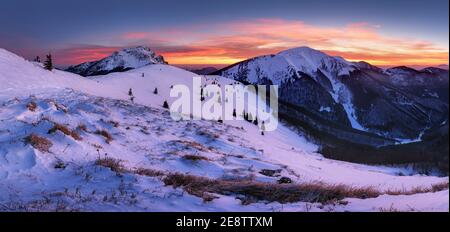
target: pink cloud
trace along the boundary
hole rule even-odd
[[[70,64],[77,64],[89,61],[99,60],[108,56],[114,52],[122,48],[123,47],[109,47],[99,46],[83,45],[79,45],[79,46],[62,49],[59,49],[54,52],[55,61],[59,64],[69,65]]]
[[[269,19],[243,20],[223,23],[205,24],[168,28],[163,30],[128,32],[121,35],[114,39],[117,44],[132,45],[146,44],[163,55],[172,64],[228,64],[255,56],[276,53],[281,50],[299,46],[309,46],[316,49],[323,50],[333,55],[339,55],[351,60],[365,60],[375,64],[384,65],[390,64],[394,65],[435,64],[448,63],[448,48],[440,47],[431,42],[418,39],[403,38],[385,35],[379,32],[381,25],[372,25],[366,22],[358,22],[339,27],[331,27],[312,25],[299,20]],[[113,48],[98,47],[100,48],[78,49],[66,54],[75,57],[70,59],[79,61],[100,57],[113,50]]]

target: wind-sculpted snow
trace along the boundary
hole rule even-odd
[[[91,79],[84,79],[78,76],[59,71],[49,72],[8,52],[0,51],[0,149],[0,211],[355,211],[380,211],[393,204],[400,210],[410,210],[409,206],[415,210],[448,211],[448,190],[429,192],[404,196],[401,191],[411,191],[419,187],[427,189],[448,182],[448,177],[422,176],[406,168],[361,165],[327,159],[316,153],[318,147],[284,125],[279,125],[277,130],[261,135],[259,128],[252,123],[236,120],[220,122],[203,120],[175,121],[171,118],[169,110],[162,107],[162,102],[169,99],[170,87],[177,84],[190,84],[192,73],[166,65],[152,65],[122,73],[116,73]],[[339,203],[301,202],[280,203],[276,201],[256,200],[249,203],[242,194],[218,192],[199,194],[192,189],[174,188],[166,179],[175,173],[192,178],[208,178],[215,181],[239,181],[257,186],[285,187],[291,184],[279,184],[282,179],[292,181],[292,185],[316,183],[320,186],[346,185],[356,188],[373,188],[383,195],[369,199],[343,199]],[[204,82],[216,81],[223,85],[234,81],[219,77],[205,77]],[[136,98],[132,103],[127,93],[131,87]],[[383,193],[389,190],[401,192],[395,196]],[[159,89],[158,94],[153,93],[155,88]]]
[[[227,210],[232,208],[246,210],[270,210],[281,206],[274,203],[267,205],[239,206],[238,202],[228,205],[219,203],[225,199],[206,203],[164,185],[156,179],[132,174],[117,175],[107,169],[94,166],[97,159],[106,157],[120,160],[127,170],[148,169],[169,173],[176,172],[222,179],[250,178],[262,182],[276,182],[282,175],[300,183],[317,180],[327,182],[363,186],[375,186],[382,189],[389,189],[426,186],[447,180],[434,177],[399,177],[394,175],[395,169],[370,167],[326,160],[313,153],[314,147],[299,139],[291,138],[292,133],[285,129],[263,138],[251,124],[242,126],[202,121],[173,121],[166,110],[131,104],[130,102],[90,96],[70,90],[48,94],[41,94],[25,98],[12,99],[2,103],[0,114],[3,120],[0,124],[0,160],[1,180],[0,203],[12,207],[19,202],[30,210],[55,210],[59,201],[68,210],[189,210],[200,209]],[[48,153],[35,149],[25,141],[31,133],[49,139],[53,144]],[[63,125],[79,134],[79,140],[60,132],[48,133],[55,124]],[[262,170],[279,170],[275,176],[262,176]],[[101,129],[106,131],[113,137],[110,142],[98,133]],[[36,102],[37,108],[32,112],[26,107],[29,102]],[[173,205],[183,199],[187,201],[182,205]],[[40,202],[44,197],[49,199],[47,203]],[[289,210],[304,210],[294,207]],[[192,160],[191,156],[202,157]]]

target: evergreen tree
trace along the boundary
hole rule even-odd
[[[167,101],[164,101],[163,106],[163,108],[169,109],[169,106]]]
[[[39,56],[35,56],[37,57],[33,60],[36,62],[40,63],[41,61]]]
[[[261,135],[264,135],[265,130],[266,130],[264,121],[262,121],[261,126]]]
[[[134,100],[135,98],[133,94],[132,88],[130,88],[128,94],[130,96],[130,100],[133,104],[134,102]]]
[[[202,86],[201,90],[201,94],[200,92],[201,97],[200,100],[203,101],[205,100],[204,94],[204,90]]]
[[[47,70],[52,71],[53,69],[53,63],[51,54],[49,53],[50,54],[46,55],[46,60],[44,64],[44,68]]]

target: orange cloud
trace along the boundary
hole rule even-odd
[[[92,46],[84,46],[80,45],[80,46],[57,50],[54,55],[59,64],[65,64],[63,65],[74,64],[79,64],[84,62],[98,60],[106,57],[110,55],[114,52],[120,49],[120,47],[114,47]]]
[[[432,42],[416,39],[387,36],[381,33],[379,25],[373,25],[363,22],[351,24],[341,27],[330,27],[311,25],[301,21],[277,19],[259,19],[255,20],[210,24],[195,25],[156,31],[132,32],[126,33],[116,38],[117,44],[136,45],[145,44],[162,54],[170,64],[230,64],[256,56],[276,53],[282,50],[299,46],[309,46],[315,49],[321,50],[331,55],[338,55],[352,61],[364,60],[376,65],[429,65],[448,64],[448,47],[441,47]],[[92,50],[77,50],[74,55],[78,55],[78,61],[103,56],[112,49],[99,48]]]

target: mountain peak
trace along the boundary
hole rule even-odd
[[[300,46],[302,47],[298,47],[285,50],[278,53],[278,55],[286,56],[287,55],[300,55],[310,57],[320,58],[327,57],[328,55],[318,50],[316,50],[306,46]]]
[[[384,71],[388,74],[392,75],[396,74],[400,75],[409,75],[417,73],[420,73],[417,70],[406,66],[399,66],[395,67],[389,68]]]
[[[161,55],[158,55],[152,50],[148,47],[144,46],[136,46],[138,47],[125,48],[119,51],[114,52],[113,54],[103,59],[96,61],[83,63],[78,65],[69,67],[66,71],[72,72],[84,76],[104,75],[113,72],[121,72],[142,67],[147,65],[156,64],[168,64]]]
[[[149,48],[150,47],[144,46],[135,46],[137,47],[133,47],[125,48],[121,50],[114,52],[114,54],[127,53],[135,53],[150,54],[154,54],[156,53]]]
[[[384,70],[367,62],[363,61],[356,61],[358,62],[354,62],[352,63],[360,69],[373,70],[371,71],[381,72]]]
[[[322,71],[333,73],[337,73],[339,75],[347,75],[349,71],[355,70],[355,65],[341,57],[336,57],[330,56],[325,53],[321,51],[310,48],[311,47],[302,46],[283,51],[277,54],[277,56],[283,57],[286,61],[298,71],[301,71],[310,75],[313,75],[313,73],[320,69]]]
[[[422,69],[421,68],[420,72],[435,73],[448,73],[448,70],[438,67],[427,67]]]
[[[438,68],[446,70],[449,70],[449,65],[447,64],[441,64],[436,67]]]

